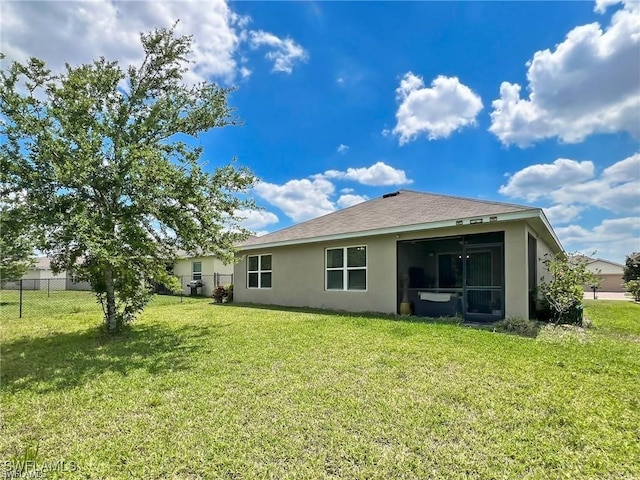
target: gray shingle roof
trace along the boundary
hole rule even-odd
[[[46,257],[37,257],[33,266],[32,269],[39,270],[48,270],[52,267],[50,265],[51,261],[50,258]]]
[[[539,209],[533,207],[444,195],[418,192],[409,190],[401,190],[394,194],[390,194],[380,197],[259,237],[251,237],[239,247],[255,246],[265,244],[302,241],[314,238],[371,231],[389,228],[409,226],[456,219],[469,218]]]

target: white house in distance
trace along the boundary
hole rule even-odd
[[[60,272],[56,274],[51,270],[51,262],[49,258],[45,256],[36,258],[34,263],[28,271],[21,277],[22,283],[22,288],[26,290],[41,290],[48,291],[71,290],[91,290],[89,282],[78,281],[65,271]],[[6,289],[15,289],[19,288],[19,282],[8,282],[2,287]]]
[[[190,282],[198,280],[203,284],[199,293],[206,296],[211,296],[215,288],[219,285],[228,285],[233,283],[233,277],[234,269],[233,265],[228,265],[224,263],[218,258],[213,255],[204,254],[196,256],[190,256],[181,251],[173,266],[173,274],[180,278],[184,295],[189,295],[191,293]]]
[[[401,313],[401,304],[410,303],[412,314],[428,317],[459,314],[468,320],[495,320],[510,316],[535,316],[534,291],[546,273],[542,258],[564,250],[541,208],[405,190],[401,190],[259,237],[252,237],[239,246],[239,261],[235,266],[234,300],[240,302],[321,308],[359,312]]]
[[[189,284],[192,280],[199,280],[203,283],[198,293],[209,297],[218,285],[228,285],[233,282],[233,265],[226,265],[219,259],[212,255],[189,256],[182,252],[176,260],[173,266],[173,273],[180,278],[184,294],[189,295],[191,291]],[[56,291],[65,290],[92,290],[88,282],[78,281],[65,271],[54,274],[51,268],[49,257],[38,257],[32,267],[21,277],[23,290],[32,290]],[[2,289],[20,289],[20,282],[4,282]]]

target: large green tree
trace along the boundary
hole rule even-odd
[[[0,282],[19,280],[34,262],[33,254],[34,250],[34,244],[29,226],[24,217],[24,209],[15,198],[11,199],[6,195],[0,203]]]
[[[114,332],[136,317],[150,297],[151,283],[173,284],[166,267],[179,249],[189,252],[206,251],[232,262],[235,244],[250,233],[239,226],[237,212],[254,204],[245,194],[256,180],[248,169],[235,167],[232,162],[207,174],[201,161],[202,148],[193,145],[199,133],[237,123],[227,99],[231,90],[208,82],[188,86],[184,82],[192,38],[175,34],[173,29],[159,29],[140,36],[145,56],[141,64],[124,69],[117,63],[101,58],[88,65],[70,66],[60,75],[51,74],[43,61],[33,58],[24,64],[13,62],[1,71],[0,83],[0,155],[4,191],[23,192],[26,217],[39,239],[37,247],[51,256],[53,269],[70,271],[89,281],[103,307],[107,331]]]

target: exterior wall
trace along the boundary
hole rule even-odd
[[[528,230],[523,222],[509,224],[509,228],[505,228],[505,316],[509,317],[520,316],[528,319],[529,313],[528,270],[528,258],[527,254]]]
[[[624,282],[622,274],[598,274],[597,277],[600,281],[598,291],[607,292],[624,292],[626,291],[623,285]],[[585,287],[585,291],[591,291],[590,287]]]
[[[624,267],[610,262],[599,259],[588,264],[587,269],[595,274],[599,282],[599,286],[598,290],[604,292],[625,292],[623,285],[624,282],[623,277]],[[590,286],[585,286],[585,291],[591,291]]]
[[[556,251],[550,247],[550,245],[538,234],[539,233],[528,224],[526,228],[527,233],[533,236],[536,240],[536,256],[537,260],[536,269],[536,286],[540,286],[544,281],[548,281],[550,276],[549,272],[544,263],[545,259],[553,256]],[[529,266],[527,261],[526,267],[528,271]],[[528,316],[524,318],[529,318]],[[528,272],[527,277],[528,279]]]
[[[497,231],[505,231],[505,312],[507,316],[528,316],[527,254],[527,229],[524,222],[507,222],[496,224],[485,224],[382,236],[245,251],[235,266],[234,300],[242,302],[334,309],[357,312],[371,311],[395,314],[397,310],[397,292],[398,278],[396,256],[398,240],[425,239]],[[344,247],[366,245],[368,262],[367,291],[325,291],[325,248]],[[272,254],[272,289],[247,289],[246,255]]]
[[[359,312],[365,311],[395,313],[396,309],[396,263],[395,236],[381,236],[352,240],[291,246],[246,252],[235,266],[234,301],[245,302],[332,309]],[[325,291],[325,248],[344,247],[367,245],[367,291]],[[246,255],[272,254],[272,288],[264,289],[247,289]]]
[[[549,272],[544,263],[543,263],[547,255],[550,257],[554,255],[554,252],[543,240],[539,239],[538,242],[538,284],[542,283],[545,280],[549,280]]]
[[[537,284],[540,285],[544,281],[549,279],[549,273],[544,263],[545,259],[554,255],[555,251],[541,238],[533,231],[531,230],[529,231],[536,237],[537,241],[537,255],[538,259],[537,268]]]
[[[53,291],[64,290],[66,289],[66,272],[63,271],[58,274],[54,274],[52,270],[48,269],[30,269],[22,277],[24,289],[33,290]]]
[[[23,280],[40,280],[41,276],[41,270],[31,269],[30,269],[20,278]]]
[[[192,279],[192,262],[202,262],[202,281],[204,285],[202,289],[202,294],[207,296],[211,295],[216,286],[214,283],[214,274],[232,275],[234,271],[234,266],[225,264],[219,259],[213,256],[201,256],[197,257],[193,257],[177,259],[174,265],[173,271],[175,275],[182,278],[183,292],[188,295],[190,291],[188,284]],[[226,284],[231,282],[231,277],[222,277],[222,282]]]
[[[80,281],[74,282],[72,277],[67,277],[66,282],[66,290],[79,291],[91,291],[92,289],[91,284],[86,281]]]

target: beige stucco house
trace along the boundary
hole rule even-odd
[[[597,259],[586,257],[586,268],[595,274],[599,282],[598,290],[605,292],[626,292],[623,286],[624,280],[623,281],[624,265],[603,259]],[[585,290],[589,290],[589,286],[585,286]]]
[[[227,285],[233,283],[234,266],[230,264],[226,264],[221,260],[213,255],[209,255],[205,254],[196,256],[190,256],[182,252],[175,261],[173,267],[173,274],[179,277],[182,285],[183,293],[188,295],[191,293],[190,282],[194,280],[200,280],[202,286],[198,293],[207,296],[211,296],[215,288],[219,285]]]
[[[234,301],[289,306],[300,306],[362,312],[400,313],[400,305],[408,300],[413,314],[423,316],[461,315],[470,320],[493,320],[511,316],[528,316],[533,314],[532,293],[544,275],[542,260],[545,254],[562,251],[562,247],[541,208],[401,190],[330,214],[259,237],[251,238],[239,246],[239,261],[235,266]]]

